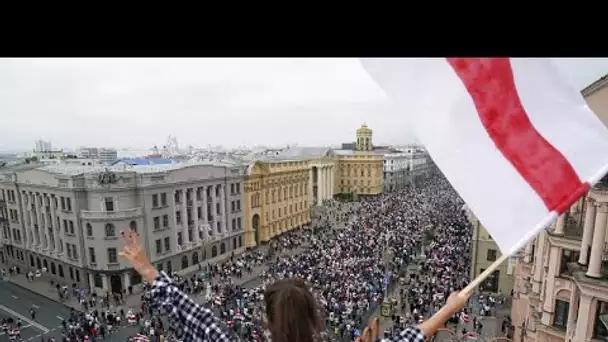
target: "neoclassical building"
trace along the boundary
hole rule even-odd
[[[120,231],[131,228],[139,232],[148,257],[158,269],[170,272],[196,270],[201,262],[212,262],[244,250],[243,235],[245,224],[243,223],[244,167],[216,164],[185,164],[173,163],[164,165],[117,165],[106,168],[97,166],[61,165],[46,166],[34,165],[4,169],[0,173],[0,222],[2,238],[0,261],[5,264],[17,266],[22,270],[46,269],[49,276],[63,283],[77,283],[89,286],[93,290],[118,292],[142,280],[124,259],[117,257],[121,246]]]
[[[373,133],[371,129],[364,124],[356,132],[356,142],[353,149],[342,148],[333,152],[337,160],[337,175],[338,181],[336,185],[336,193],[353,193],[359,195],[377,195],[383,192],[383,170],[384,152],[374,152],[374,148],[372,138]],[[349,147],[348,144],[343,144],[343,147]]]
[[[267,242],[272,238],[283,233],[310,223],[310,207],[314,205],[321,205],[323,200],[332,198],[335,181],[335,163],[332,152],[327,148],[306,148],[296,147],[283,150],[275,155],[257,159],[248,166],[245,179],[245,199],[246,207],[245,216],[247,220],[245,232],[245,247],[252,247]]]
[[[514,333],[514,341],[569,341],[580,342],[608,340],[608,237],[606,232],[608,220],[608,181],[606,177],[556,221],[551,230],[542,233],[525,247],[515,273],[512,313]],[[587,102],[604,123],[608,123],[608,74],[582,91]]]

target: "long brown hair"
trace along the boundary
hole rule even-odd
[[[307,288],[305,282],[300,279],[284,279],[275,282],[266,289],[264,296],[269,329],[272,337],[272,342],[313,342],[317,334],[322,328],[319,316],[317,303],[315,298]]]

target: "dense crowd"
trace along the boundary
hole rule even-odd
[[[407,266],[422,252],[427,256],[422,262],[422,271],[409,278],[410,290],[403,293],[402,303],[407,303],[407,315],[399,320],[397,328],[426,319],[442,306],[450,293],[464,287],[468,282],[468,249],[470,245],[470,232],[462,209],[463,203],[445,180],[433,179],[401,191],[362,200],[353,205],[327,203],[332,208],[320,214],[320,226],[306,229],[300,232],[287,234],[278,240],[275,248],[294,248],[306,243],[309,248],[306,253],[272,256],[251,254],[231,260],[212,268],[212,276],[222,277],[210,290],[209,306],[213,308],[227,330],[245,341],[263,341],[267,338],[262,327],[263,310],[262,306],[264,286],[278,279],[297,277],[306,280],[322,305],[322,315],[325,319],[327,340],[346,341],[358,336],[367,319],[385,298],[387,287],[403,276]],[[245,287],[234,285],[230,276],[236,276],[256,265],[269,265],[259,286]],[[178,279],[187,293],[192,280]],[[457,315],[464,317],[466,312]]]

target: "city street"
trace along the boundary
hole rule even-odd
[[[49,337],[52,336],[60,340],[62,328],[61,324],[62,320],[69,317],[70,309],[61,304],[16,285],[10,282],[0,280],[0,318],[12,317],[14,320],[21,319],[22,323],[21,335],[24,341],[40,340],[41,336]],[[137,333],[137,328],[133,327],[126,327],[117,331],[108,341],[125,341],[127,337]],[[4,332],[0,332],[0,341],[8,341],[8,336],[5,336]],[[35,320],[32,320],[30,313],[32,307],[36,312]]]

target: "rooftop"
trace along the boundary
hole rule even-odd
[[[172,164],[176,162],[172,159],[160,158],[126,158],[124,159],[120,159],[111,164],[113,165],[124,164],[132,166],[153,165],[157,165]]]
[[[581,92],[584,97],[589,96],[603,88],[607,86],[608,86],[608,74],[606,74],[582,90]]]

